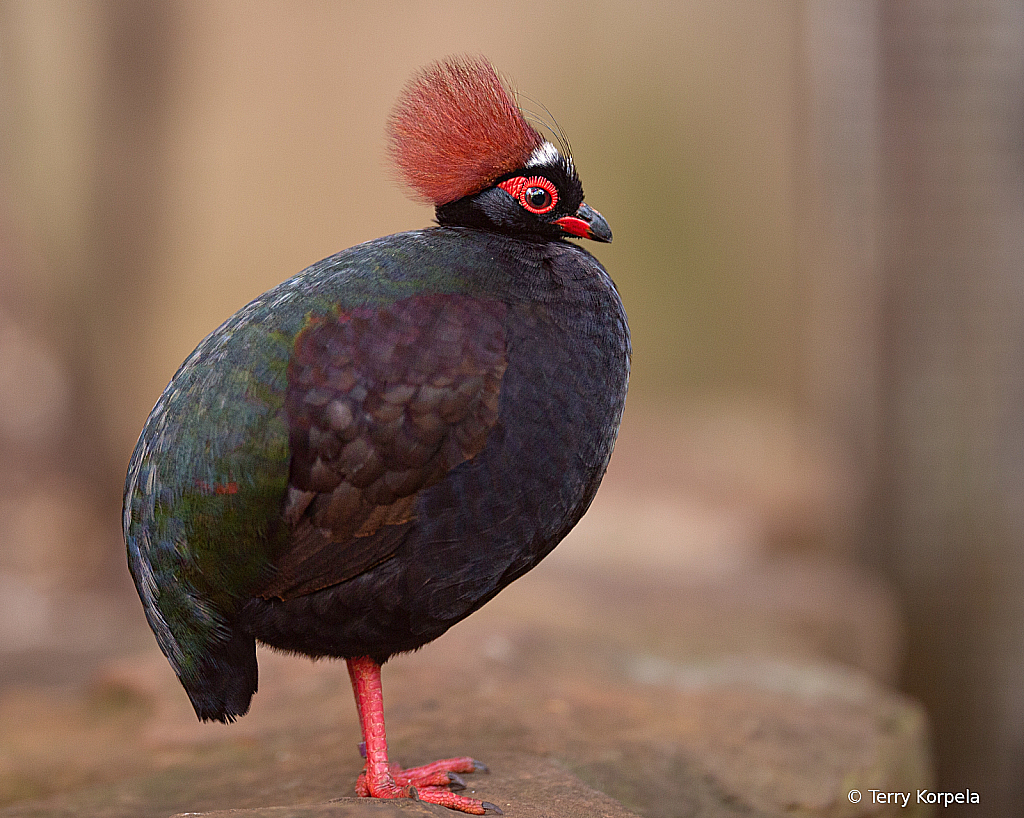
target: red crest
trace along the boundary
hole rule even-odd
[[[420,197],[439,206],[486,188],[499,177],[523,166],[544,140],[530,125],[489,62],[481,56],[461,59],[450,58],[429,66],[410,83],[396,105],[389,121],[389,145],[391,154],[404,179]]]

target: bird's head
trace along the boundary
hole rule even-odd
[[[533,128],[491,66],[484,58],[449,59],[428,67],[412,81],[397,104],[389,122],[390,150],[395,162],[407,182],[419,197],[435,205],[438,222],[443,225],[473,227],[518,237],[551,240],[573,236],[609,243],[613,235],[603,216],[583,202],[584,192],[568,149],[562,152]]]

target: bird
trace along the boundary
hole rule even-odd
[[[600,262],[572,239],[611,242],[609,222],[587,203],[565,135],[525,109],[486,57],[456,55],[424,67],[406,85],[387,123],[389,153],[415,198],[433,205],[437,224],[365,242],[324,259],[252,300],[201,341],[174,374],[146,421],[128,466],[122,507],[128,563],[149,624],[201,721],[231,722],[246,713],[258,684],[256,644],[308,657],[345,659],[356,700],[365,764],[354,786],[359,797],[419,799],[471,814],[501,813],[496,804],[464,796],[462,775],[487,769],[471,757],[455,757],[405,770],[388,759],[380,668],[389,658],[427,645],[539,563],[571,530],[590,506],[608,465],[623,414],[632,357],[629,324],[617,288]]]

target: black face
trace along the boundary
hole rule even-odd
[[[440,225],[471,227],[499,232],[519,238],[547,241],[573,236],[610,242],[611,234],[606,222],[599,214],[583,203],[583,188],[571,162],[552,150],[548,162],[533,164],[498,179],[493,186],[471,195],[436,208],[437,219]]]

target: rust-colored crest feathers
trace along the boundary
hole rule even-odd
[[[389,121],[390,152],[405,180],[419,196],[438,206],[484,189],[502,175],[523,166],[533,151],[542,144],[543,139],[529,124],[488,61],[481,56],[460,59],[450,58],[429,66],[411,82],[398,102]]]

